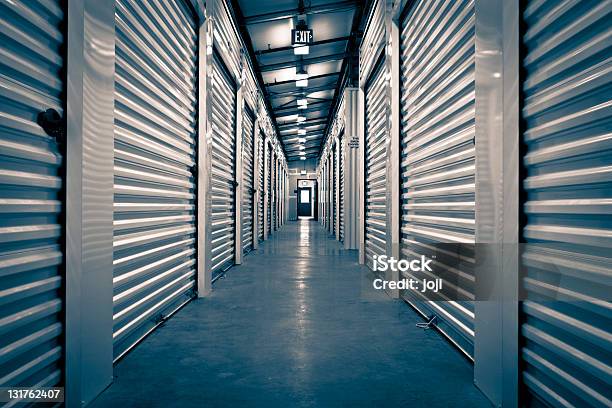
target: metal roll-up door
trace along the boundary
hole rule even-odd
[[[439,329],[468,355],[473,357],[474,311],[475,174],[475,29],[473,0],[451,1],[440,0],[415,2],[402,21],[401,38],[401,181],[402,206],[401,249],[402,257],[408,259],[425,254],[436,254],[435,276],[444,279],[446,290],[435,297],[421,298],[416,291],[404,291],[403,296],[425,315],[437,315]],[[452,247],[443,243],[459,244]]]
[[[212,266],[213,275],[217,275],[226,270],[234,264],[235,253],[236,193],[236,169],[235,165],[236,131],[236,87],[217,50],[213,51],[213,97],[212,126],[213,130],[212,145],[212,175],[211,179],[212,193]]]
[[[188,6],[181,1],[164,0],[156,4],[131,0],[118,0],[116,4],[116,37],[114,175],[115,179],[114,204],[113,336],[115,358],[119,357],[160,321],[161,317],[170,313],[193,297],[195,286],[195,178],[192,171],[195,165],[196,121],[196,63],[197,41],[195,18]]]
[[[264,143],[263,133],[259,132],[258,145],[258,168],[259,172],[258,177],[258,192],[259,190],[258,199],[258,237],[261,242],[264,238],[264,201],[265,197],[264,172],[265,165],[264,150],[265,150]]]
[[[340,219],[339,224],[339,231],[340,241],[344,243],[344,216],[345,210],[344,211],[345,202],[344,204],[345,178],[345,173],[344,169],[345,155],[346,150],[344,140],[343,141],[344,134],[342,133],[339,137],[340,146],[339,161],[339,215]]]
[[[271,197],[271,209],[272,213],[271,225],[274,231],[277,229],[277,182],[278,172],[276,156],[274,152],[271,157],[271,163],[272,173],[271,178],[272,182],[271,191],[272,192]]]
[[[522,60],[522,114],[524,126],[521,139],[525,154],[522,158],[525,176],[521,185],[524,191],[522,240],[527,243],[522,250],[522,287],[527,298],[521,306],[521,376],[526,398],[522,405],[537,405],[589,407],[612,407],[612,318],[610,298],[612,291],[611,257],[612,239],[612,101],[612,30],[609,23],[612,16],[612,3],[603,1],[527,1],[522,11],[523,25],[522,41],[525,51]]]
[[[37,123],[37,114],[51,108],[64,115],[63,46],[65,39],[61,29],[65,16],[60,1],[49,1],[42,4],[31,2],[0,2],[0,9],[0,161],[0,387],[51,387],[62,383],[63,330],[62,317],[64,306],[62,295],[64,284],[62,274],[64,230],[62,217],[63,205],[63,150],[55,139],[47,135]]]
[[[332,209],[333,207],[332,216],[332,233],[335,237],[337,229],[337,214],[338,210],[337,205],[338,183],[338,170],[337,162],[338,156],[337,145],[334,143],[331,156],[332,180],[331,193]]]
[[[243,129],[243,145],[242,149],[243,157],[242,164],[243,168],[242,191],[242,243],[244,253],[248,252],[253,248],[254,204],[254,136],[253,131],[254,127],[254,116],[251,110],[245,106],[242,123]]]
[[[272,231],[272,177],[271,175],[272,171],[272,158],[273,154],[272,152],[271,145],[268,144],[267,155],[266,159],[267,161],[267,172],[266,176],[267,182],[266,194],[267,214],[267,223],[266,228],[269,236]]]
[[[386,81],[385,77],[384,62],[381,58],[370,77],[366,85],[365,96],[365,219],[365,252],[367,265],[373,269],[373,256],[378,255],[386,254],[386,183],[387,129],[386,125],[387,117]]]
[[[325,172],[325,196],[326,218],[325,225],[327,230],[330,231],[330,222],[331,218],[330,214],[331,210],[330,205],[330,172],[329,157],[330,156],[326,155]]]

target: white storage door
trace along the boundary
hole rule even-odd
[[[266,227],[267,231],[269,237],[272,231],[272,175],[271,177],[272,170],[272,166],[273,162],[272,158],[273,154],[269,143],[267,147],[266,168],[267,173],[265,176],[267,180],[266,194],[267,214],[267,223]]]
[[[189,7],[181,0],[166,0],[155,3],[130,0],[118,0],[116,6],[115,142],[114,241],[113,301],[114,351],[115,359],[133,345],[163,317],[190,299],[195,289],[195,180],[192,170],[195,164],[196,112],[196,62],[197,42],[195,18]]]
[[[367,82],[365,92],[365,194],[365,246],[366,264],[373,269],[373,256],[386,254],[386,190],[387,180],[386,176],[387,138],[387,107],[386,82],[384,66],[384,61],[380,61],[374,69]]]
[[[37,123],[37,113],[53,108],[63,117],[64,101],[64,90],[62,49],[65,39],[61,29],[65,16],[60,1],[36,2],[4,2],[0,3],[0,157],[0,387],[49,387],[58,385],[63,379],[63,321],[64,305],[62,300],[63,280],[63,246],[64,236],[62,222],[63,150],[55,139],[47,135]]]
[[[340,219],[339,224],[339,231],[340,241],[344,242],[344,220],[345,208],[344,210],[345,202],[344,196],[345,186],[344,187],[345,180],[345,170],[344,172],[345,154],[346,150],[345,145],[345,141],[343,140],[344,134],[342,133],[339,137],[340,146],[339,161],[339,215]]]
[[[338,151],[337,146],[338,145],[334,144],[331,157],[332,177],[332,187],[331,191],[332,209],[333,207],[332,216],[332,233],[335,237],[338,226],[337,223],[337,215],[338,210],[337,206],[338,188],[338,162],[337,164],[338,156]]]
[[[212,265],[213,275],[218,275],[233,265],[235,257],[236,189],[236,111],[236,87],[217,50],[213,51],[213,98],[212,117],[213,121],[212,154],[212,175],[211,179],[212,191]]]
[[[526,390],[524,406],[539,405],[587,407],[612,407],[612,318],[610,300],[612,289],[611,259],[612,237],[612,69],[612,3],[608,1],[547,1],[526,1],[522,11],[523,23],[522,41],[525,51],[523,58],[522,104],[523,132],[521,138],[525,154],[522,158],[525,174],[522,184],[525,200],[522,204],[524,224],[522,239],[527,242],[522,253],[522,285],[527,297],[521,308],[521,378]]]
[[[253,129],[254,131],[254,116],[249,108],[245,104],[242,123],[243,128],[242,143],[242,178],[242,243],[244,253],[248,252],[253,248],[254,206],[254,138]]]
[[[263,133],[259,132],[258,148],[257,152],[258,156],[258,168],[259,172],[258,177],[258,189],[259,193],[258,198],[258,238],[261,242],[264,238],[264,202],[265,196],[264,173],[265,166],[264,147],[264,142]]]
[[[407,291],[402,295],[425,315],[438,315],[438,328],[468,355],[473,356],[474,318],[474,268],[475,216],[475,29],[473,0],[450,1],[438,0],[434,1],[418,1],[412,4],[401,24],[401,149],[402,207],[401,248],[402,258],[407,259],[436,252],[436,276],[442,278],[448,291],[435,298],[429,297],[426,301],[418,296],[419,292]],[[440,243],[460,244],[452,249]]]

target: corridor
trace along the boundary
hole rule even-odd
[[[410,406],[443,407],[486,407],[491,406],[473,383],[472,364],[434,331],[419,329],[414,325],[422,319],[402,301],[389,298],[386,294],[373,289],[371,271],[357,262],[357,251],[346,251],[315,221],[288,222],[257,250],[245,258],[244,263],[228,271],[225,277],[217,281],[210,296],[192,301],[164,325],[157,330],[116,365],[114,383],[93,402],[92,407],[189,407],[214,406],[267,407]]]

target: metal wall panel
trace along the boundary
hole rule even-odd
[[[263,132],[259,131],[258,142],[258,148],[257,152],[258,156],[257,160],[259,164],[258,169],[259,169],[258,180],[258,187],[259,192],[258,199],[258,239],[263,242],[264,236],[264,203],[265,195],[264,174],[265,164],[264,150],[265,152],[264,143],[264,137]]]
[[[437,314],[439,329],[468,355],[473,356],[474,311],[474,264],[475,220],[475,27],[473,0],[451,1],[438,0],[413,2],[401,23],[401,189],[402,206],[401,249],[402,257],[408,259],[422,254],[437,253],[436,273],[445,280],[446,287],[466,301],[459,301],[442,292],[436,301],[421,299],[416,291],[404,291],[403,296],[425,315]],[[452,243],[463,244],[454,252],[448,252],[435,244]]]
[[[242,143],[242,164],[243,168],[242,181],[242,244],[244,253],[248,252],[253,248],[254,206],[254,153],[254,116],[252,112],[245,104],[243,111],[242,130],[243,128]]]
[[[195,161],[195,125],[196,59],[197,41],[195,19],[187,5],[180,1],[141,2],[130,0],[118,0],[116,6],[115,146],[114,236],[113,305],[113,334],[115,359],[121,355],[166,315],[193,297],[195,283],[195,181],[192,172]]]
[[[523,10],[524,30],[522,40],[525,51],[521,62],[525,75],[522,81],[522,114],[525,126],[520,140],[525,147],[522,159],[525,178],[521,181],[524,192],[522,238],[527,244],[522,252],[522,287],[527,297],[521,307],[522,382],[526,389],[524,405],[544,402],[552,406],[612,407],[612,318],[610,298],[612,291],[611,255],[612,241],[612,108],[612,30],[609,23],[612,16],[612,3],[604,1],[527,1]]]
[[[387,183],[386,174],[387,136],[388,132],[386,127],[387,117],[386,78],[383,64],[379,62],[372,73],[366,85],[365,94],[365,161],[364,166],[365,190],[364,194],[365,206],[365,248],[366,262],[370,268],[373,268],[373,256],[386,254],[386,191]]]
[[[62,380],[63,331],[62,314],[64,306],[61,293],[64,286],[62,273],[64,231],[62,226],[63,150],[55,139],[47,135],[36,122],[38,113],[52,107],[63,116],[64,106],[64,82],[62,73],[64,33],[60,29],[65,12],[58,1],[50,1],[43,4],[28,2],[3,2],[0,5],[0,120],[0,253],[0,386],[23,386],[46,387],[58,385]]]
[[[219,54],[215,48],[214,54],[213,73],[213,126],[212,149],[212,176],[211,180],[212,190],[212,267],[213,275],[217,275],[232,266],[234,262],[236,210],[236,159],[235,155],[236,143],[236,87]]]

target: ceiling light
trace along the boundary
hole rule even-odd
[[[305,45],[301,45],[303,46],[298,46],[294,47],[294,55],[308,55],[309,53],[309,46]]]
[[[298,129],[298,135],[304,135],[306,134],[306,130],[304,129]]]
[[[300,145],[299,148],[301,150],[305,150],[305,146],[304,145]]]
[[[297,103],[298,107],[302,107],[306,108],[308,104],[308,100],[305,98],[300,98],[302,99],[297,99]]]
[[[303,70],[298,71],[295,76],[296,83],[296,87],[307,87],[308,85],[308,78],[309,78],[308,74],[305,70],[301,69]]]
[[[306,141],[306,139],[304,138],[298,138],[298,143],[305,143]]]
[[[297,122],[300,123],[305,121],[306,119],[306,117],[300,116],[298,114],[297,118]]]
[[[304,160],[306,160],[306,158],[307,157],[303,156],[299,159]]]
[[[306,154],[305,151],[300,151],[299,154],[301,155],[305,155]]]

